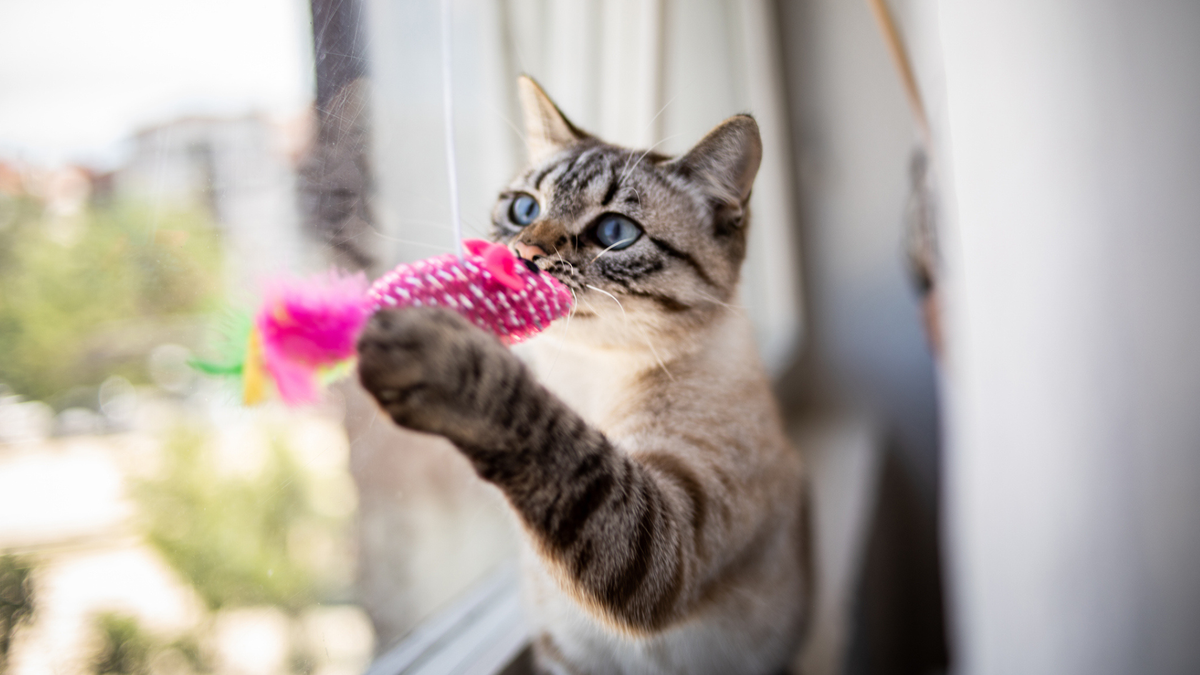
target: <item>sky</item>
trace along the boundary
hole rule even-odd
[[[190,114],[236,115],[254,111],[285,118],[302,112],[312,99],[310,16],[306,0],[0,0],[0,158],[18,158],[44,165],[78,161],[103,167],[120,161],[123,141],[140,127]]]

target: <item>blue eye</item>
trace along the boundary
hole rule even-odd
[[[600,221],[596,231],[596,236],[601,245],[607,249],[618,250],[626,248],[634,243],[642,233],[642,229],[628,218],[614,214],[609,214]]]
[[[512,222],[523,227],[528,225],[534,221],[538,216],[540,212],[540,207],[537,201],[531,196],[527,194],[519,194],[514,199],[510,207],[509,215]]]

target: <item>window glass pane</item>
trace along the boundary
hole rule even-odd
[[[200,376],[188,363],[195,357],[214,358],[214,335],[235,309],[253,308],[265,278],[324,267],[324,251],[304,237],[296,171],[307,152],[313,128],[312,39],[308,4],[297,0],[113,0],[15,0],[0,7],[0,391],[0,647],[9,672],[357,672],[370,660],[375,639],[368,615],[356,604],[357,503],[340,394],[310,408],[290,410],[274,403],[247,409],[229,383]]]
[[[452,250],[444,145],[438,3],[373,0],[12,0],[0,8],[0,585],[0,596],[22,598],[12,619],[0,616],[13,673],[33,673],[94,667],[263,672],[353,672],[517,553],[517,531],[501,496],[445,441],[398,430],[350,378],[326,390],[319,405],[290,409],[276,402],[246,408],[236,381],[199,375],[194,359],[220,365],[247,346],[244,320],[271,278],[338,267],[377,276],[395,264]],[[536,76],[578,124],[614,142],[679,154],[727,115],[754,108],[768,147],[788,148],[763,20],[747,3],[709,1],[684,14],[671,2],[512,2],[454,3],[452,65],[461,203],[466,236],[486,237],[494,196],[525,160],[514,78],[522,71]],[[770,367],[779,372],[793,352],[801,327],[783,152],[765,159],[756,190],[744,296]]]

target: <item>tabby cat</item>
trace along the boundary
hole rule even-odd
[[[746,114],[729,118],[679,159],[622,148],[598,140],[572,125],[531,78],[518,81],[531,164],[501,195],[493,214],[497,240],[509,243],[527,262],[560,278],[577,296],[576,311],[533,341],[530,367],[490,336],[447,309],[428,308],[381,312],[372,319],[359,344],[361,381],[398,425],[447,437],[470,459],[480,476],[499,487],[520,519],[526,551],[524,577],[537,666],[546,673],[784,673],[800,641],[808,595],[802,463],[788,444],[743,311],[733,304],[746,245],[749,193],[762,156],[757,123]]]

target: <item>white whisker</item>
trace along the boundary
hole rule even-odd
[[[577,308],[577,300],[573,289],[567,288],[571,292],[574,301],[568,313],[563,331],[564,334],[568,333],[571,319]],[[549,369],[546,374],[547,378],[552,374],[561,355],[565,347],[565,340],[560,340],[558,349]]]
[[[642,326],[634,325],[633,327],[639,331],[663,372],[674,382],[675,379],[673,375],[665,365],[665,364],[650,340],[649,335]],[[621,310],[626,324],[629,326],[628,317],[622,304],[614,295],[597,287],[587,284],[587,288],[597,291],[613,299]]]
[[[676,95],[666,102],[660,109],[651,119],[643,129],[642,132],[643,134],[650,129],[661,114],[671,105],[678,95]],[[627,159],[624,169],[628,169],[629,165],[629,160]],[[664,141],[661,140],[650,147],[652,148]],[[624,173],[623,171],[622,181],[624,177]],[[644,157],[645,153],[641,156]],[[638,162],[641,159],[640,156]]]
[[[658,118],[673,102],[678,96],[678,93],[677,95],[668,100],[652,118],[643,130],[643,133],[651,127]]]
[[[431,229],[446,230],[451,230],[453,225],[436,220],[404,218],[393,222],[403,225],[417,225]]]
[[[614,295],[604,290],[589,284],[585,287],[599,292],[613,299],[621,310],[625,321],[628,322],[628,317],[622,304]]]
[[[578,274],[577,269],[575,265],[569,261],[566,260],[561,254],[560,250],[555,246],[555,255],[559,261],[568,267],[572,272]]]
[[[527,140],[524,132],[519,128],[493,103],[489,102],[489,106],[496,115],[501,119],[513,130],[523,143],[527,142]]]
[[[606,253],[610,251],[615,247],[628,241],[628,239],[627,239],[616,242],[603,250],[593,258],[590,262],[594,262],[600,257]]]
[[[698,292],[698,294],[713,303],[732,309],[745,309],[744,305],[737,305],[724,302],[715,297],[704,292]]]
[[[643,202],[643,197],[640,192],[636,187],[630,186],[630,189],[637,195],[639,204]]]
[[[665,364],[651,342],[648,334],[643,329],[642,332],[643,337],[647,345],[654,356],[659,366],[672,382],[676,381],[673,375],[665,365]]]
[[[487,237],[484,230],[480,229],[478,220],[472,217],[468,219],[464,219],[464,223],[469,226],[473,233],[481,237]]]
[[[370,233],[382,239],[398,243],[432,249],[443,252],[452,252],[453,248],[442,245],[432,244],[424,242],[402,239],[385,234],[376,229],[371,228]]]
[[[658,141],[645,150],[632,164],[627,160],[625,167],[617,183],[623,182],[631,170],[637,166],[637,164],[655,148],[667,141],[673,139],[683,134],[674,134]]]

